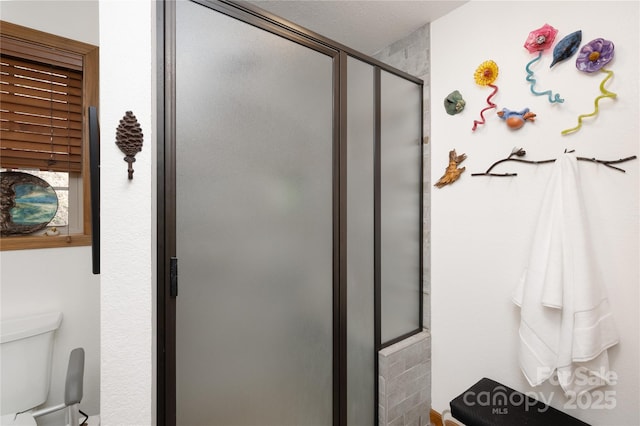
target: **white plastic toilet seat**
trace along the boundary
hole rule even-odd
[[[0,416],[0,425],[5,426],[37,426],[35,418],[31,414],[31,410],[23,413],[17,414],[8,414]]]

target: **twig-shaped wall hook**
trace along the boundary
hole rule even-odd
[[[124,159],[128,164],[128,179],[132,179],[134,171],[132,165],[135,161],[135,155],[141,151],[143,143],[143,133],[135,115],[131,111],[127,111],[121,120],[116,132],[116,144],[120,149],[126,155]]]
[[[517,176],[517,173],[492,173],[491,170],[499,164],[510,161],[531,164],[542,164],[555,162],[557,159],[539,160],[541,161],[526,160],[518,158],[513,158],[514,156],[518,157],[522,157],[526,155],[526,151],[524,149],[515,147],[507,158],[499,160],[493,164],[483,173],[472,173],[471,176],[485,176],[508,177],[512,177]],[[612,165],[636,159],[638,157],[634,155],[628,157],[616,160],[602,160],[594,158],[576,157],[577,160],[586,161],[601,164],[624,173],[624,169]],[[574,151],[569,151],[565,150],[565,153]]]
[[[519,157],[523,157],[526,155],[526,151],[522,148],[515,147],[512,151],[507,158],[498,161],[493,164],[488,168],[486,172],[482,173],[472,173],[472,176],[487,176],[510,177],[517,176],[517,173],[491,173],[491,170],[498,165],[502,163],[510,161],[526,163],[533,164],[541,164],[545,163],[554,162],[556,159],[539,161],[526,160],[517,158],[512,158],[515,156]]]
[[[602,164],[607,167],[617,170],[625,174],[626,170],[612,165],[613,164],[617,164],[635,159],[638,157],[636,155],[616,160],[602,160],[594,158],[578,157],[577,156],[577,160],[592,162]]]

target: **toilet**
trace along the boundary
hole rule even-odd
[[[25,425],[36,426],[36,421],[29,411],[47,401],[50,384],[53,346],[55,332],[60,326],[62,319],[62,313],[58,312],[48,313],[19,318],[3,319],[0,324],[0,365],[1,371],[0,416],[0,426],[21,426]]]

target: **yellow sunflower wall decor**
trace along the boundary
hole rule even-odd
[[[483,113],[487,110],[498,107],[497,105],[490,101],[497,92],[499,88],[492,83],[498,78],[499,70],[497,64],[492,60],[488,60],[479,65],[474,74],[474,78],[476,83],[481,86],[488,86],[494,89],[491,94],[487,98],[487,102],[489,106],[483,109],[480,113],[481,121],[474,120],[472,131],[475,131],[479,124],[484,124],[485,121]]]

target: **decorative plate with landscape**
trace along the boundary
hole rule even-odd
[[[1,191],[0,204],[0,235],[12,235],[29,234],[43,229],[55,217],[58,207],[58,199],[54,189],[44,180],[31,174],[19,172],[0,172],[0,187]]]

